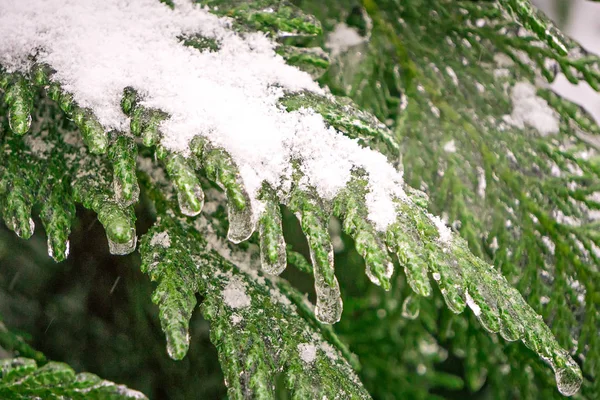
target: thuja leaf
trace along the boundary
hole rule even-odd
[[[108,399],[122,400],[131,399],[146,399],[146,396],[139,392],[103,379],[91,373],[77,373],[66,364],[57,362],[49,362],[39,368],[35,360],[26,358],[0,359],[0,395],[6,399],[22,399],[33,398],[56,399]]]
[[[161,215],[156,223],[142,239],[140,249],[143,261],[143,270],[158,283],[153,299],[159,306],[162,327],[167,337],[167,348],[172,358],[183,358],[189,347],[189,320],[196,303],[195,292],[203,297],[201,308],[204,315],[211,323],[211,339],[217,348],[231,398],[275,398],[276,391],[285,390],[294,398],[333,397],[337,394],[350,398],[370,398],[342,354],[324,339],[318,325],[299,314],[297,307],[307,305],[294,305],[278,287],[285,284],[264,276],[242,261],[235,266],[209,247],[222,247],[225,252],[231,251],[221,239],[209,236],[210,246],[194,225],[187,220],[170,215]],[[283,375],[284,387],[277,388],[279,374]],[[299,299],[303,297],[288,286],[284,287]]]
[[[382,120],[393,121],[392,129],[402,145],[401,150],[407,183],[429,193],[431,211],[442,216],[466,239],[471,252],[494,263],[550,326],[559,343],[581,357],[584,374],[583,392],[592,397],[597,396],[597,343],[588,333],[598,329],[597,236],[594,231],[599,177],[597,153],[590,138],[598,132],[598,126],[585,110],[536,85],[544,77],[551,81],[561,72],[572,82],[584,81],[596,89],[598,59],[559,32],[546,17],[535,10],[528,1],[482,2],[363,2],[355,7],[332,3],[328,9],[315,2],[305,1],[301,6],[324,21],[324,33],[332,37],[342,22],[364,38],[359,45],[338,49],[323,80],[335,93],[350,96],[358,105],[375,113]],[[470,370],[489,371],[488,379],[499,393],[523,393],[534,387],[551,394],[541,383],[548,379],[538,364],[527,362],[533,373],[522,374],[523,353],[505,348],[504,354],[489,352],[467,356],[465,360]],[[415,260],[419,259],[419,246],[402,245],[397,253],[411,287],[427,293],[426,277],[415,282]],[[468,325],[456,323],[452,333],[458,354],[472,346],[495,346]],[[491,301],[492,308],[478,308],[484,328],[512,317],[510,313],[496,311],[496,301]],[[456,310],[476,300],[472,295],[485,280],[478,279],[467,286],[469,297],[450,302]],[[523,384],[512,388],[500,388],[507,377],[491,364],[508,362],[510,378]],[[506,339],[519,337],[519,324],[507,324]],[[370,30],[364,31],[355,20],[356,14],[370,21]],[[466,265],[459,268],[452,282],[465,279]],[[574,386],[567,384],[558,388],[565,394],[573,394]],[[474,344],[463,346],[463,335],[472,335]],[[398,236],[403,244],[413,239]],[[381,96],[369,95],[377,87]],[[379,369],[387,375],[385,364]],[[581,325],[581,332],[571,327]],[[485,304],[484,298],[474,304]]]

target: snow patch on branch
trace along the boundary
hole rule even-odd
[[[522,129],[526,126],[534,128],[538,131],[540,135],[545,136],[558,133],[559,129],[559,119],[556,113],[548,104],[545,100],[537,96],[535,86],[527,82],[518,82],[513,86],[511,97],[513,105],[513,110],[511,114],[504,116],[504,120],[508,123]]]
[[[275,44],[262,33],[239,34],[231,30],[230,19],[217,17],[189,1],[178,0],[174,10],[155,0],[1,0],[0,8],[0,63],[11,72],[18,71],[26,73],[35,55],[35,61],[49,64],[57,73],[52,77],[72,94],[79,106],[92,109],[106,130],[129,131],[129,118],[121,111],[120,102],[124,87],[131,86],[143,96],[142,106],[164,110],[170,117],[161,124],[162,144],[171,150],[187,154],[189,142],[196,135],[203,135],[214,145],[226,149],[236,163],[252,202],[255,221],[260,205],[257,195],[264,181],[285,193],[291,181],[292,160],[300,160],[306,185],[314,186],[321,198],[332,199],[350,178],[352,168],[363,168],[369,175],[369,219],[382,231],[396,219],[393,197],[403,198],[402,175],[379,153],[363,147],[326,125],[322,117],[311,110],[285,111],[278,102],[285,93],[303,91],[327,95],[307,74],[285,63],[274,51]],[[219,46],[218,51],[201,51],[183,45],[180,38],[197,34],[215,40]],[[364,39],[349,34],[347,26],[329,41],[339,47],[350,45]]]
[[[350,48],[358,45],[366,41],[366,38],[361,36],[356,28],[350,27],[344,23],[340,23],[335,26],[335,28],[328,36],[325,45],[326,48],[330,49],[332,58],[346,51]]]

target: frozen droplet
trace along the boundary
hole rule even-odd
[[[260,246],[261,254],[261,261],[262,269],[267,273],[273,275],[277,275],[281,274],[287,265],[286,246],[284,238],[282,235],[278,235],[274,238],[266,239],[266,235],[261,235],[261,242]],[[271,258],[267,253],[270,248],[276,252],[275,262],[271,262]],[[266,244],[266,240],[275,240],[275,243]]]
[[[11,114],[8,119],[9,121],[9,126],[12,132],[18,135],[22,135],[28,132],[31,126],[32,118],[30,114],[27,114],[26,119],[22,119]]]
[[[414,260],[407,260],[404,266],[404,269],[407,280],[408,283],[414,292],[421,296],[426,297],[430,296],[432,290],[430,282],[428,276],[427,272],[427,268],[425,264],[413,259]]]
[[[116,255],[125,255],[130,253],[134,251],[136,247],[137,241],[137,237],[134,232],[130,241],[123,243],[119,243],[112,240],[107,236],[109,246],[109,250],[111,254]]]
[[[465,305],[464,300],[460,296],[457,290],[449,290],[440,284],[442,296],[443,296],[447,306],[451,311],[457,314],[463,312]]]
[[[376,285],[381,286],[382,286],[382,283],[378,277],[373,273],[372,266],[369,262],[366,266],[366,274],[370,281]],[[386,266],[385,271],[383,275],[384,278],[389,279],[393,274],[394,270],[393,263],[389,262]]]
[[[239,243],[246,240],[251,236],[255,229],[255,225],[253,220],[252,211],[248,204],[244,209],[240,210],[228,203],[228,213],[229,227],[227,236],[230,241],[234,243]]]
[[[333,324],[339,321],[341,317],[343,305],[339,289],[339,285],[336,278],[334,287],[331,287],[325,284],[319,285],[315,284],[315,289],[317,296],[317,300],[315,310],[315,317],[321,322],[327,324]]]
[[[177,194],[178,202],[181,213],[187,216],[193,217],[198,215],[201,211],[204,203],[204,193],[199,185],[195,185],[192,190],[193,198],[188,198],[186,194],[178,190]]]
[[[265,208],[258,222],[259,226],[260,251],[262,268],[266,272],[273,275],[279,275],[286,268],[287,264],[286,244],[283,235],[281,218],[281,214],[278,202],[271,200],[264,203]]]
[[[311,259],[313,262],[313,269],[315,290],[317,299],[315,310],[315,315],[320,322],[330,324],[336,323],[340,320],[343,306],[339,286],[339,284],[334,275],[331,284],[327,283],[325,276],[323,272],[323,268],[331,268],[333,271],[333,249],[329,246],[328,253],[329,265],[318,265],[315,261],[315,253],[314,248],[310,247]]]
[[[435,279],[433,280],[440,281],[441,277],[441,275],[439,273],[435,272],[432,275],[432,277]]]
[[[418,317],[420,310],[419,298],[417,296],[409,295],[404,300],[402,306],[402,317],[412,320],[416,319]]]
[[[180,360],[186,355],[189,348],[189,344],[190,338],[189,333],[182,326],[181,328],[173,328],[178,330],[176,333],[172,332],[169,334],[167,334],[167,352],[170,358],[174,360]]]
[[[16,216],[9,220],[10,224],[7,224],[16,234],[19,238],[27,239],[31,237],[34,232],[35,228],[35,222],[30,217],[27,224],[29,225],[21,224],[19,220]]]
[[[577,393],[582,383],[582,377],[581,372],[578,366],[573,362],[574,365],[569,365],[565,368],[557,369],[555,373],[555,378],[557,383],[557,387],[560,393],[565,396],[571,396]]]

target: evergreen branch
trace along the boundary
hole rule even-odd
[[[56,362],[50,362],[39,368],[34,360],[26,358],[15,358],[11,359],[0,360],[1,375],[0,380],[0,395],[7,399],[31,399],[35,398],[56,399],[68,398],[73,399],[147,399],[142,393],[127,388],[102,379],[92,373],[84,373],[76,374],[67,364]]]

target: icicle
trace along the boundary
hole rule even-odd
[[[266,272],[273,275],[279,275],[287,267],[286,252],[286,244],[283,235],[280,207],[275,197],[265,193],[269,190],[263,188],[262,200],[264,201],[265,208],[259,220],[259,230],[261,258],[262,269]]]
[[[123,209],[116,204],[105,199],[97,198],[91,201],[98,207],[91,207],[98,213],[98,219],[104,227],[109,245],[109,250],[111,254],[120,255],[128,254],[134,251],[136,247],[137,239],[135,227],[135,215],[131,208]]]
[[[416,319],[418,317],[420,310],[420,304],[418,296],[408,295],[404,300],[402,306],[402,317],[412,320]]]
[[[13,177],[13,187],[9,192],[4,194],[5,198],[2,199],[2,216],[8,228],[16,233],[21,238],[28,239],[33,235],[35,226],[34,222],[31,218],[31,213],[32,201],[31,194],[26,186],[28,182],[21,182],[17,183],[22,177]]]
[[[342,302],[338,282],[334,274],[333,249],[328,232],[328,216],[325,212],[323,206],[319,204],[317,198],[309,195],[299,189],[295,189],[290,200],[290,207],[299,219],[308,242],[313,269],[317,299],[315,314],[319,321],[330,324],[340,321],[342,310]]]
[[[130,253],[134,251],[136,247],[137,237],[135,234],[135,230],[131,228],[130,233],[130,239],[124,242],[119,242],[112,239],[112,237],[107,234],[107,238],[109,246],[109,250],[111,254],[116,255],[125,255]]]
[[[477,284],[473,284],[465,292],[465,297],[468,305],[473,311],[483,328],[492,333],[497,333],[500,329],[499,313],[492,300],[488,301],[480,294]]]
[[[48,236],[47,243],[48,251],[48,255],[53,259],[58,262],[62,261],[68,258],[70,251],[70,241],[68,240],[64,243],[56,241],[49,237]]]
[[[561,394],[565,396],[571,396],[578,392],[583,380],[580,368],[570,356],[561,351],[560,357],[556,358],[560,361],[552,360],[551,365],[555,373],[555,377],[558,389]]]
[[[407,232],[404,231],[401,224],[396,223],[388,228],[386,241],[390,249],[396,253],[401,266],[403,266],[408,283],[414,292],[425,297],[429,297],[432,291],[428,276],[428,270],[422,256],[413,251],[409,243],[415,243],[416,241],[410,239]]]
[[[161,137],[159,127],[161,122],[168,118],[168,114],[160,110],[147,108],[139,105],[140,98],[135,90],[130,87],[126,87],[123,92],[123,96],[121,100],[121,108],[124,113],[131,118],[130,123],[130,130],[133,135],[141,137],[144,145],[148,147],[158,145]]]
[[[515,341],[521,338],[524,332],[523,326],[516,315],[509,309],[500,307],[500,321],[501,323],[499,333],[505,340],[510,341]]]
[[[246,191],[241,177],[236,166],[228,153],[221,149],[211,148],[207,145],[205,145],[202,152],[202,162],[208,178],[218,183],[221,188],[223,188],[226,193],[228,201],[228,212],[229,228],[227,237],[231,242],[238,243],[246,240],[253,234],[255,227],[252,212],[250,198]]]
[[[136,164],[137,148],[132,139],[123,135],[116,133],[115,138],[109,150],[108,154],[113,166],[113,189],[116,201],[123,207],[131,205],[138,201],[140,189],[137,181],[136,170]]]
[[[187,216],[196,216],[201,212],[204,202],[204,194],[194,170],[189,166],[185,158],[180,154],[159,155],[160,159],[166,158],[165,162],[167,171],[173,182],[177,191],[177,195],[180,211]]]
[[[366,273],[371,282],[377,285],[381,285],[385,290],[389,290],[391,286],[390,279],[393,273],[393,264],[388,254],[382,237],[368,221],[368,213],[365,200],[367,181],[364,172],[355,172],[352,179],[338,195],[334,201],[333,208],[334,213],[338,218],[342,219],[344,231],[350,235],[355,241],[356,248],[359,253],[365,259]]]
[[[32,90],[23,76],[15,76],[13,81],[8,83],[5,95],[5,101],[8,105],[8,117],[10,129],[17,135],[22,135],[28,132],[31,126],[32,119],[31,114],[33,107],[33,95]]]
[[[462,278],[457,270],[458,267],[448,265],[446,261],[440,259],[435,251],[430,249],[428,256],[430,268],[434,271],[434,277],[437,282],[441,292],[448,307],[451,311],[457,314],[463,312],[466,305],[464,300],[462,297],[463,290],[462,283]],[[449,261],[455,263],[457,261]]]
[[[108,147],[108,133],[106,132],[93,114],[91,110],[82,108],[78,106],[74,106],[71,115],[72,118],[77,125],[82,135],[84,142],[92,154],[104,154]]]

